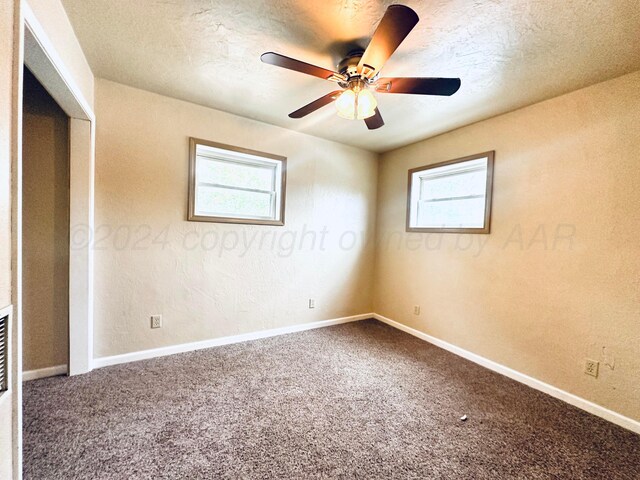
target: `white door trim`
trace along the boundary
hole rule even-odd
[[[92,368],[93,354],[93,253],[91,247],[91,236],[94,229],[94,215],[95,115],[87,100],[29,5],[23,0],[21,6],[24,23],[24,63],[70,118],[70,241],[69,264],[69,347],[68,374],[73,375],[89,372]],[[18,198],[23,194],[19,185]],[[21,277],[18,281],[18,288],[21,288]],[[21,214],[17,221],[21,223]],[[22,321],[21,314],[17,322]]]

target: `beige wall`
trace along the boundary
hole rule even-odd
[[[377,250],[375,311],[383,315],[635,419],[640,419],[640,256],[637,249],[640,236],[640,174],[638,158],[640,146],[640,71],[384,154],[380,160],[377,233],[382,246]],[[492,226],[491,235],[405,234],[407,169],[489,150],[496,150]],[[585,357],[601,361],[598,380],[583,374]],[[413,316],[413,305],[421,305],[421,316]]]
[[[23,308],[23,367],[25,371],[67,364],[68,351],[69,219],[69,122],[68,117],[29,71],[25,69],[23,100]]]
[[[0,6],[0,310],[11,303],[11,245],[12,241],[11,230],[11,165],[13,86],[13,62],[14,8],[13,1],[1,1]],[[0,396],[0,478],[5,479],[11,478],[12,472],[12,436],[13,428],[12,411],[14,400],[6,393]]]
[[[106,81],[96,80],[97,141],[96,146],[95,357],[105,356],[369,312],[372,306],[373,245],[359,240],[373,238],[377,172],[376,154]],[[189,136],[287,156],[286,226],[282,227],[229,225],[186,221],[188,157]],[[163,314],[164,328],[150,330],[150,314]],[[311,248],[312,234],[308,233],[299,249],[303,232],[317,232],[315,248]],[[315,298],[316,309],[308,309],[308,298]],[[352,247],[353,234],[358,236],[358,243]],[[290,248],[295,236],[296,248]]]

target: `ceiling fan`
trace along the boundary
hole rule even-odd
[[[339,115],[344,118],[364,120],[369,130],[382,127],[384,122],[377,106],[377,102],[372,92],[448,96],[452,95],[460,88],[461,82],[459,78],[397,77],[379,78],[379,73],[385,63],[419,21],[418,15],[410,8],[403,5],[391,5],[387,9],[366,49],[352,52],[337,65],[338,72],[313,65],[273,52],[268,52],[261,55],[261,62],[278,66],[328,80],[337,83],[341,88],[322,97],[289,114],[290,118],[301,118],[334,101]]]

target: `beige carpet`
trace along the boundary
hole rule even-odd
[[[639,479],[640,437],[552,398],[375,321],[366,321],[101,369],[80,377],[59,377],[27,382],[24,388],[24,471],[26,479],[193,479],[236,478],[259,479],[359,478],[502,479]]]

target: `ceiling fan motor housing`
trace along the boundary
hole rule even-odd
[[[338,65],[338,72],[344,75],[352,76],[359,75],[357,69],[358,64],[364,53],[364,50],[356,50],[349,53]]]
[[[364,53],[364,50],[357,50],[349,53],[337,66],[339,73],[347,77],[347,81],[338,82],[340,86],[346,89],[349,88],[357,90],[364,88],[374,82],[376,78],[369,78],[358,71],[358,66]]]

